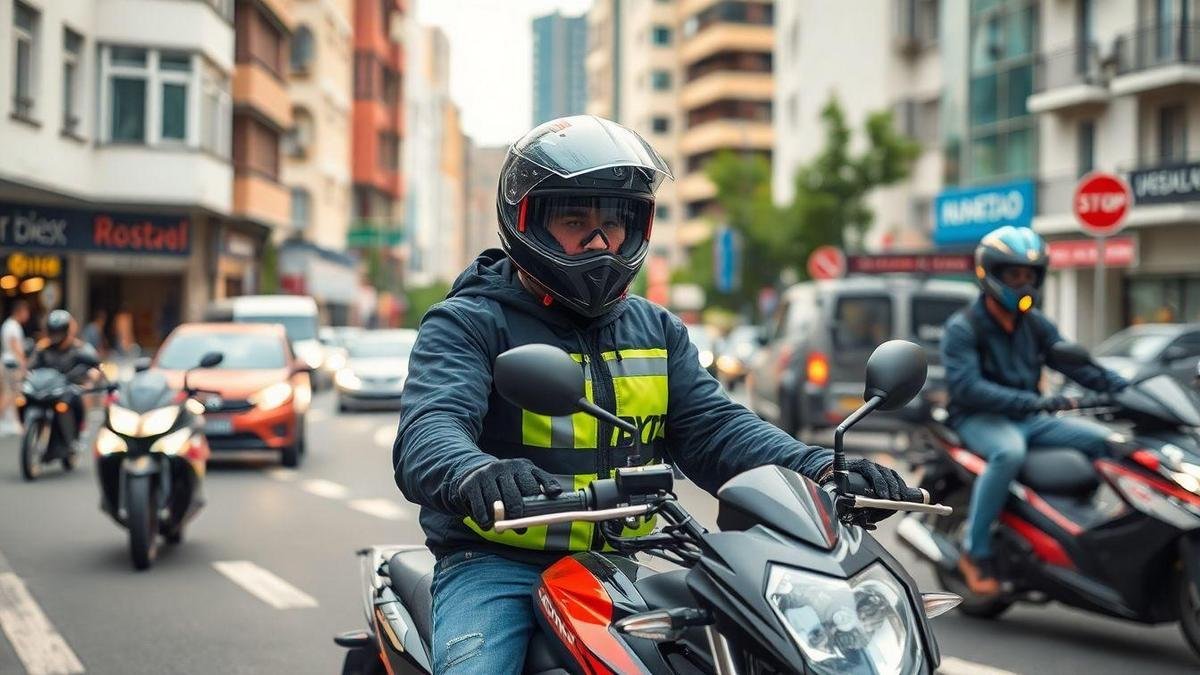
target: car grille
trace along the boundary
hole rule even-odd
[[[210,413],[233,413],[247,411],[254,407],[252,403],[244,399],[220,399],[219,405],[213,405],[215,402],[211,399],[205,401],[206,411]]]

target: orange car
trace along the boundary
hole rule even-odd
[[[174,388],[182,387],[183,371],[196,365],[205,353],[216,351],[223,354],[223,360],[217,368],[192,371],[188,385],[205,391],[197,396],[206,406],[205,434],[214,453],[224,450],[279,450],[283,466],[297,467],[305,452],[305,415],[311,401],[310,368],[293,354],[282,326],[273,324],[192,323],[178,326],[162,345],[151,366],[166,375]]]

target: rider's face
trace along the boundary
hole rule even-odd
[[[1024,266],[1009,266],[1002,271],[1000,276],[1003,283],[1009,287],[1014,289],[1018,289],[1029,286],[1033,286],[1037,280],[1037,274],[1032,267]]]
[[[611,210],[581,206],[567,209],[554,214],[546,227],[570,257],[587,252],[607,250],[615,255],[626,238],[626,227]],[[601,237],[597,230],[604,232],[604,237]],[[608,240],[607,246],[604,239]]]

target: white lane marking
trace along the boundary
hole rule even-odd
[[[408,515],[404,509],[393,501],[386,499],[359,499],[348,502],[350,507],[361,512],[384,519],[397,521],[406,519]]]
[[[301,485],[304,490],[315,495],[332,499],[344,499],[348,494],[348,489],[343,485],[323,479],[311,479],[303,481]]]
[[[943,675],[1018,675],[1013,672],[969,661],[951,656],[944,656],[941,661],[941,665],[937,672]]]
[[[85,672],[83,665],[34,600],[21,580],[12,572],[2,572],[0,576],[0,626],[29,675],[65,675]]]
[[[376,445],[383,447],[392,447],[396,437],[397,429],[393,426],[385,426],[377,429],[373,436],[373,440]]]
[[[276,609],[307,608],[318,606],[317,600],[265,569],[249,561],[217,561],[212,564],[215,569],[248,592]]]
[[[266,471],[266,475],[275,480],[282,482],[293,482],[297,479],[299,474],[296,469],[278,468],[273,468]]]

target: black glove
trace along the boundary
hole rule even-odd
[[[1049,412],[1054,412],[1074,409],[1078,407],[1078,400],[1072,397],[1058,395],[1053,396],[1045,396],[1041,398],[1038,405],[1038,409]]]
[[[1129,387],[1131,383],[1128,379],[1114,373],[1110,373],[1108,392],[1111,393],[1118,393]]]
[[[496,460],[473,471],[461,480],[456,490],[459,505],[482,529],[490,529],[493,525],[493,505],[495,501],[503,501],[506,518],[513,519],[523,517],[523,497],[545,494],[554,498],[562,492],[562,488],[552,475],[536,466],[527,458]]]
[[[847,462],[850,493],[859,496],[897,501],[923,501],[923,496],[919,489],[908,487],[902,477],[894,470],[866,459],[854,459]],[[875,529],[874,524],[896,513],[891,509],[855,509],[853,522],[869,530]]]

